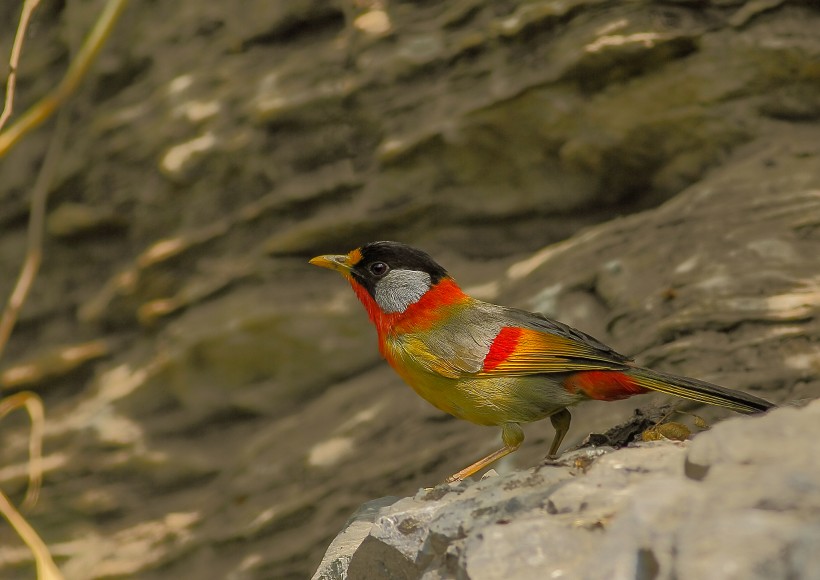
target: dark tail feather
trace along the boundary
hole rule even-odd
[[[777,406],[772,403],[760,398],[738,391],[725,388],[717,385],[691,378],[661,372],[643,368],[632,368],[625,372],[634,379],[637,384],[648,389],[690,400],[727,408],[737,412],[749,414],[762,412]]]

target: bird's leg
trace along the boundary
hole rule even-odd
[[[524,433],[520,426],[516,423],[507,423],[502,426],[502,439],[505,446],[447,478],[446,482],[449,483],[460,481],[474,474],[480,470],[501,458],[517,450],[520,446],[524,439]]]
[[[551,422],[555,430],[555,434],[549,450],[549,457],[552,458],[556,457],[558,449],[569,429],[571,421],[571,413],[565,408],[564,408],[550,416]]]

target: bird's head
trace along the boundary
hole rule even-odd
[[[443,267],[438,264],[425,252],[398,242],[382,241],[369,243],[344,255],[322,255],[309,260],[311,264],[338,271],[348,279],[357,295],[366,308],[371,319],[381,332],[385,324],[394,324],[397,319],[426,312],[431,309],[467,297],[461,291]]]

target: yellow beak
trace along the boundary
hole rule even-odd
[[[350,259],[348,255],[323,255],[312,258],[309,263],[313,265],[337,271],[343,274],[349,274],[353,267],[350,263]]]

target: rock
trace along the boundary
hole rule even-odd
[[[354,513],[345,525],[344,530],[338,534],[329,547],[312,580],[331,580],[335,578],[346,578],[348,574],[351,556],[361,544],[371,530],[375,519],[380,510],[391,505],[400,498],[392,497],[385,497],[365,503]]]
[[[306,578],[355,506],[377,497],[410,495],[498,447],[498,431],[451,420],[418,398],[379,358],[373,330],[344,282],[306,264],[314,254],[344,252],[372,239],[398,239],[429,250],[465,287],[496,303],[539,310],[588,332],[642,363],[742,388],[779,402],[818,398],[818,214],[819,168],[818,13],[811,3],[731,0],[617,3],[586,0],[367,2],[311,0],[204,3],[182,1],[131,3],[72,98],[67,140],[50,189],[51,233],[44,241],[42,266],[5,351],[0,379],[5,387],[37,389],[46,404],[44,503],[27,515],[70,577]],[[60,81],[80,39],[99,15],[102,0],[39,7],[22,52],[12,123]],[[0,159],[0,296],[9,296],[25,253],[28,201],[50,137],[48,122]],[[567,449],[633,415],[631,427],[589,441],[621,445],[668,400],[647,396],[614,403],[590,403],[574,411]],[[16,412],[2,420],[0,483],[13,502],[23,493],[28,448],[26,419]],[[527,427],[523,448],[497,465],[485,486],[541,461],[553,432],[547,422]],[[0,529],[0,577],[32,577],[30,554],[7,526]],[[493,538],[510,525],[491,521],[483,539],[472,538],[465,551],[511,557]],[[8,55],[20,4],[0,1],[0,53]],[[563,521],[556,502],[543,508],[553,519],[516,523],[522,534]],[[646,574],[667,561],[661,549],[631,553]],[[573,528],[562,547],[583,549],[594,535]],[[707,478],[719,467],[693,462],[686,473]],[[719,410],[695,409],[710,426],[727,415]],[[410,563],[417,569],[440,552],[432,546]],[[471,575],[495,564],[476,560]],[[811,557],[795,544],[794,559]],[[668,420],[692,424],[686,414]]]
[[[813,443],[820,437],[820,400],[806,407],[777,409],[764,416],[731,419],[687,443],[663,442],[642,443],[620,450],[587,450],[563,456],[560,465],[547,465],[483,481],[440,486],[379,508],[368,527],[359,518],[354,541],[347,530],[340,535],[314,578],[330,579],[435,578],[493,579],[498,578],[695,578],[778,579],[810,577],[820,563],[815,547],[820,536],[820,523],[813,515],[820,509],[820,468]],[[592,460],[582,470],[574,467],[582,456]],[[698,466],[699,477],[691,477],[691,465]]]

